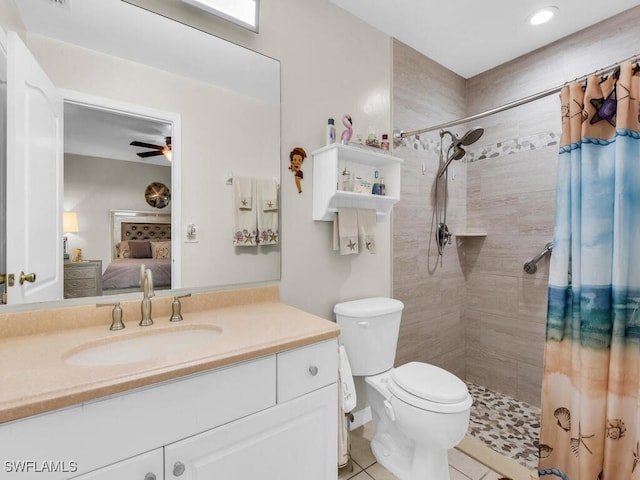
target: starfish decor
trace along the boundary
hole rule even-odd
[[[591,99],[590,102],[596,110],[596,112],[590,120],[590,124],[594,124],[602,120],[606,120],[610,125],[614,127],[616,126],[615,121],[617,107],[616,90],[615,86],[611,93],[605,98]]]

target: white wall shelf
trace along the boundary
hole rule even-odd
[[[378,221],[385,220],[393,205],[400,200],[400,166],[403,160],[378,150],[350,145],[334,143],[313,152],[313,220],[324,221],[332,221],[339,207],[352,208],[366,208],[375,209]],[[346,168],[351,172],[352,178],[359,175],[374,180],[374,170],[378,170],[380,178],[384,178],[386,190],[386,195],[376,195],[339,190],[338,186],[341,182],[340,173]]]

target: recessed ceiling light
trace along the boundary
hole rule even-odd
[[[529,18],[529,23],[532,25],[540,25],[546,23],[551,20],[551,18],[558,12],[558,7],[553,6],[549,6],[539,10],[533,14]]]

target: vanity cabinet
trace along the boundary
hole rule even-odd
[[[0,443],[5,469],[0,471],[0,479],[7,475],[6,463],[29,459],[37,461],[35,467],[19,478],[95,480],[145,480],[183,478],[232,478],[236,480],[251,480],[255,478],[328,480],[337,478],[337,340],[328,340],[220,368],[214,369],[45,414],[0,425]],[[38,464],[43,459],[62,462],[75,468],[62,471],[43,471]]]
[[[313,151],[313,220],[332,221],[339,207],[370,209],[375,209],[378,222],[384,220],[393,206],[400,198],[400,167],[403,160],[399,158],[375,149],[335,143]],[[374,173],[377,169],[380,178],[384,178],[386,195],[376,195],[343,190],[341,174],[345,168],[350,172],[352,184],[355,177],[359,176],[374,181]]]
[[[162,447],[149,452],[138,455],[132,458],[125,460],[116,463],[89,473],[74,478],[74,480],[108,480],[121,479],[125,480],[129,479],[144,480],[162,480],[162,476],[164,467],[164,453]]]
[[[296,399],[221,427],[216,428],[165,447],[165,479],[183,478],[198,479],[230,479],[249,480],[258,479],[297,480],[325,480],[337,477],[337,465],[335,459],[337,432],[333,426],[332,418],[336,415],[335,407],[337,392],[334,384]]]

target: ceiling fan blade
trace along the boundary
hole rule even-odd
[[[163,153],[161,150],[157,150],[159,151],[145,152],[137,153],[138,156],[144,158],[154,156],[163,155]]]
[[[136,141],[132,141],[129,145],[136,146],[146,148],[150,148],[162,150],[162,149],[166,147],[157,145]]]

